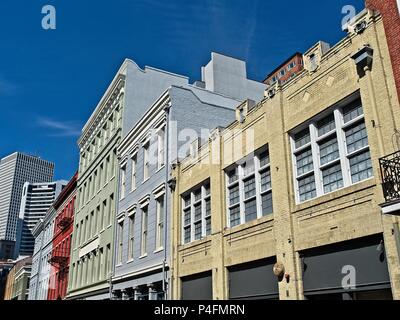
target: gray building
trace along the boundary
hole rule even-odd
[[[44,183],[32,183],[26,182],[23,187],[21,203],[20,209],[18,231],[16,245],[16,252],[21,256],[32,256],[34,251],[35,241],[33,234],[33,230],[38,222],[46,217],[46,214],[49,209],[64,187],[67,185],[68,181],[56,181],[58,182]]]
[[[154,102],[149,107],[147,111],[122,140],[117,152],[119,163],[118,203],[115,227],[115,244],[113,260],[114,272],[112,283],[112,298],[128,300],[158,300],[169,299],[171,293],[168,284],[170,280],[170,216],[171,198],[169,186],[174,187],[170,177],[171,165],[191,152],[196,153],[202,141],[209,138],[211,129],[228,124],[235,119],[235,109],[243,100],[250,99],[258,102],[263,98],[266,85],[247,79],[245,62],[214,53],[211,62],[202,68],[202,80],[192,85],[171,86]],[[205,220],[210,222],[209,198],[206,186],[201,195],[204,204],[199,213]],[[196,236],[202,238],[211,232],[210,225],[205,222],[196,231]]]
[[[14,153],[0,160],[0,259],[16,258],[15,249],[15,242],[17,239],[17,234],[18,220],[22,195],[23,185],[27,182],[35,183],[49,181],[53,181],[54,168],[54,164],[40,158],[19,153]]]
[[[77,199],[75,210],[73,235],[67,299],[78,299],[99,300],[111,298],[109,292],[112,269],[113,245],[117,190],[116,170],[118,163],[116,156],[116,149],[119,145],[122,136],[136,123],[154,100],[162,94],[165,89],[172,85],[183,85],[188,82],[187,78],[167,72],[148,67],[141,69],[133,61],[126,59],[84,127],[78,142],[80,153],[79,178],[77,184]]]

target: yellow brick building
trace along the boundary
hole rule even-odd
[[[219,128],[212,132],[209,142],[176,164],[171,184],[173,191],[172,289],[174,299],[347,299],[400,299],[399,217],[383,214],[380,205],[385,202],[382,189],[382,180],[379,159],[398,150],[396,131],[400,125],[400,108],[395,89],[391,64],[381,17],[365,10],[348,27],[348,36],[331,48],[321,41],[304,54],[304,70],[287,83],[267,88],[264,100],[257,104],[247,101],[237,108],[237,120],[226,128]]]

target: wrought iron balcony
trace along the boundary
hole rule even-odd
[[[63,217],[62,220],[61,218],[57,224],[58,227],[63,230],[67,228],[72,222],[72,218],[70,217]]]
[[[67,257],[60,256],[56,255],[57,256],[52,256],[48,261],[51,265],[56,266],[60,266],[62,267],[67,265]]]
[[[400,151],[380,159],[380,165],[383,182],[382,186],[386,203],[396,202],[400,201]]]

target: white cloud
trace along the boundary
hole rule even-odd
[[[47,128],[49,131],[49,136],[58,137],[78,137],[81,133],[78,123],[72,121],[68,121],[64,122],[51,119],[42,117],[37,118],[37,125],[43,128]]]

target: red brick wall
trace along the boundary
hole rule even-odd
[[[380,12],[382,15],[386,34],[394,73],[398,96],[400,101],[400,17],[398,5],[396,0],[366,0],[366,7]]]

